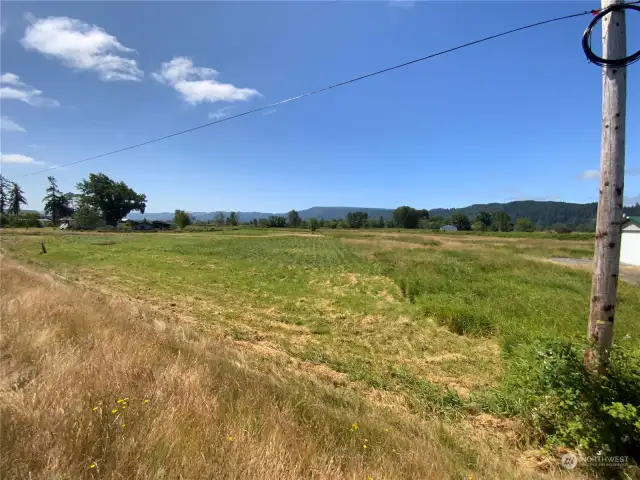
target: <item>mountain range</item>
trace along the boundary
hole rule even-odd
[[[581,224],[588,225],[595,223],[597,207],[597,202],[584,204],[552,201],[541,201],[525,200],[506,203],[476,204],[461,208],[436,208],[429,210],[430,217],[441,216],[447,218],[456,213],[465,214],[472,220],[482,211],[491,213],[497,211],[505,211],[514,221],[518,218],[526,217],[542,227],[547,227],[557,223],[577,225]],[[393,209],[370,208],[360,207],[313,207],[308,209],[300,210],[299,215],[304,219],[314,218],[335,219],[343,219],[349,212],[366,212],[370,218],[376,218],[382,217],[386,220],[391,220]],[[159,220],[168,221],[173,219],[174,213],[170,212],[148,213],[142,214],[134,212],[127,216],[133,220],[141,220],[145,217],[148,221]],[[240,222],[247,222],[253,219],[264,219],[274,215],[287,217],[287,213],[247,212],[237,212]],[[207,222],[214,219],[218,211],[212,212],[190,212],[195,220]],[[640,207],[636,203],[636,207],[625,207],[625,214],[630,215],[640,215]],[[223,211],[223,215],[228,216],[229,212]]]

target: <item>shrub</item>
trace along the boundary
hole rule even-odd
[[[178,228],[184,228],[192,223],[191,217],[186,211],[176,209],[173,222]]]
[[[499,413],[521,415],[545,441],[547,447],[565,446],[577,449],[588,456],[601,452],[605,455],[628,456],[638,462],[640,457],[640,356],[620,346],[615,346],[612,352],[611,363],[606,375],[596,375],[584,368],[584,346],[565,342],[555,341],[537,344],[526,361],[514,362],[515,368],[510,372],[490,408]]]

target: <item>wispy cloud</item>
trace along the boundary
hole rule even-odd
[[[261,113],[265,116],[271,115],[275,113],[278,110],[274,108],[271,109],[266,110]]]
[[[35,164],[44,165],[44,162],[37,161],[31,157],[25,155],[19,154],[4,154],[0,153],[0,163],[9,164]]]
[[[413,0],[389,0],[388,3],[389,6],[408,9],[414,7],[417,1]]]
[[[10,117],[2,115],[0,123],[0,129],[5,130],[11,132],[26,132],[25,128],[14,121]]]
[[[238,88],[231,84],[219,83],[214,79],[219,75],[216,70],[204,67],[195,67],[191,59],[184,57],[175,57],[171,61],[163,63],[159,72],[151,75],[159,82],[173,87],[187,103],[194,105],[205,102],[213,103],[220,101],[245,101],[260,94],[257,90],[250,88]]]
[[[74,69],[98,72],[99,78],[105,81],[138,81],[144,76],[143,72],[139,69],[135,60],[118,55],[135,53],[135,50],[122,45],[117,38],[109,34],[98,26],[87,24],[79,20],[66,17],[51,17],[39,19],[28,13],[26,17],[31,24],[26,28],[24,36],[21,41],[22,45],[28,50],[35,50],[49,57],[57,58],[66,66]]]
[[[600,170],[586,170],[578,175],[578,180],[592,180],[600,178]],[[640,176],[640,168],[625,168],[625,176]]]
[[[231,106],[227,106],[219,109],[213,112],[210,112],[208,116],[210,120],[211,119],[215,120],[219,120],[229,115],[229,112],[235,108],[235,107]]]
[[[581,180],[586,180],[599,179],[600,175],[600,171],[598,170],[585,170],[578,175],[578,179]]]
[[[21,81],[18,75],[11,73],[0,74],[0,99],[11,100],[19,100],[32,106],[53,107],[57,107],[60,105],[58,101],[48,98],[42,96],[42,91],[28,85]]]

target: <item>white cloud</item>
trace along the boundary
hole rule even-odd
[[[0,129],[12,132],[26,132],[26,129],[12,120],[10,117],[2,115],[0,123]]]
[[[0,76],[0,83],[9,85],[20,86],[26,86],[21,80],[20,82],[19,76],[16,75],[12,73],[6,73],[1,75]]]
[[[219,120],[227,116],[228,116],[229,112],[235,108],[236,107],[228,106],[227,107],[223,107],[213,112],[208,113],[209,119],[218,120]]]
[[[47,56],[56,58],[62,62],[65,66],[79,70],[96,71],[103,81],[138,81],[145,75],[139,68],[135,60],[118,55],[118,53],[134,53],[135,50],[124,46],[114,37],[95,25],[87,24],[79,20],[66,17],[50,17],[43,19],[38,19],[28,14],[27,19],[32,23],[26,29],[21,43],[27,50],[35,50]]]
[[[0,163],[9,164],[39,164],[43,166],[44,162],[37,161],[30,157],[25,155],[19,154],[0,154]]]
[[[33,106],[56,107],[60,105],[58,101],[48,98],[42,96],[42,91],[26,84],[20,80],[19,76],[12,73],[6,73],[0,76],[0,99],[13,100],[18,100]]]
[[[151,74],[159,82],[172,86],[178,92],[186,102],[193,105],[204,102],[214,103],[220,101],[244,101],[261,94],[256,90],[249,88],[238,88],[231,84],[218,83],[215,79],[219,73],[213,69],[204,67],[194,67],[192,60],[185,57],[175,57],[171,61],[163,63],[160,72]]]
[[[579,180],[591,180],[600,178],[600,170],[584,170],[578,177]],[[640,176],[640,168],[625,168],[625,176]]]
[[[600,171],[598,170],[584,170],[578,177],[579,180],[586,180],[599,179],[600,177]]]

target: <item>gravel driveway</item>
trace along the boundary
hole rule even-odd
[[[640,285],[640,267],[633,266],[625,264],[620,264],[620,278],[630,283]],[[570,258],[554,257],[550,259],[552,262],[570,266],[592,269],[593,267],[593,259],[575,258]]]

